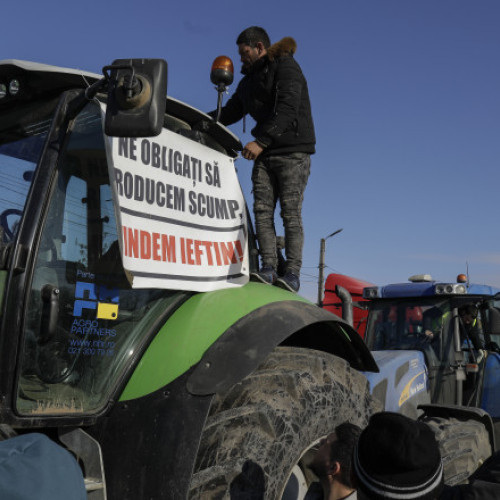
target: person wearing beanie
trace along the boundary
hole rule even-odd
[[[438,499],[444,486],[443,479],[443,467],[439,447],[432,429],[425,423],[413,420],[403,415],[390,412],[380,412],[372,416],[367,426],[361,434],[353,455],[353,475],[358,491],[358,499],[367,498],[371,500],[387,499],[400,500],[433,500]]]

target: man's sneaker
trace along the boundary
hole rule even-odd
[[[299,291],[300,285],[300,281],[298,276],[290,272],[286,272],[284,276],[277,278],[276,285],[282,288],[295,293]]]
[[[263,266],[259,272],[255,272],[250,274],[251,281],[254,281],[272,285],[276,283],[277,277],[276,272],[273,267],[269,266]]]

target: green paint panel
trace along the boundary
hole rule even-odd
[[[177,310],[160,330],[146,351],[121,395],[120,401],[134,399],[146,395],[159,389],[172,381],[198,362],[209,347],[234,323],[254,310],[269,303],[294,300],[308,302],[301,297],[272,286],[250,282],[246,286],[205,293],[200,293],[192,297]]]

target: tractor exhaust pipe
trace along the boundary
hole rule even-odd
[[[340,285],[336,285],[335,292],[340,299],[342,303],[342,318],[351,326],[353,326],[353,304],[352,297],[349,291]]]

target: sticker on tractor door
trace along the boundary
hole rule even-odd
[[[75,285],[75,298],[73,306],[73,321],[71,326],[68,353],[72,355],[82,354],[86,356],[111,356],[115,355],[116,331],[110,322],[118,319],[119,307],[119,290],[91,282],[78,280]],[[85,278],[94,278],[93,274]]]
[[[176,133],[163,129],[159,136],[147,138],[118,138],[105,136],[107,156],[120,240],[120,248],[124,266],[127,271],[133,288],[162,288],[201,291],[207,291],[243,285],[248,281],[248,254],[245,203],[232,158]]]
[[[96,319],[116,320],[118,317],[118,305],[119,293],[118,289],[110,289],[102,285],[98,285],[91,282],[77,281],[75,287],[75,298],[73,316],[78,317],[83,316],[83,310],[92,310]]]

